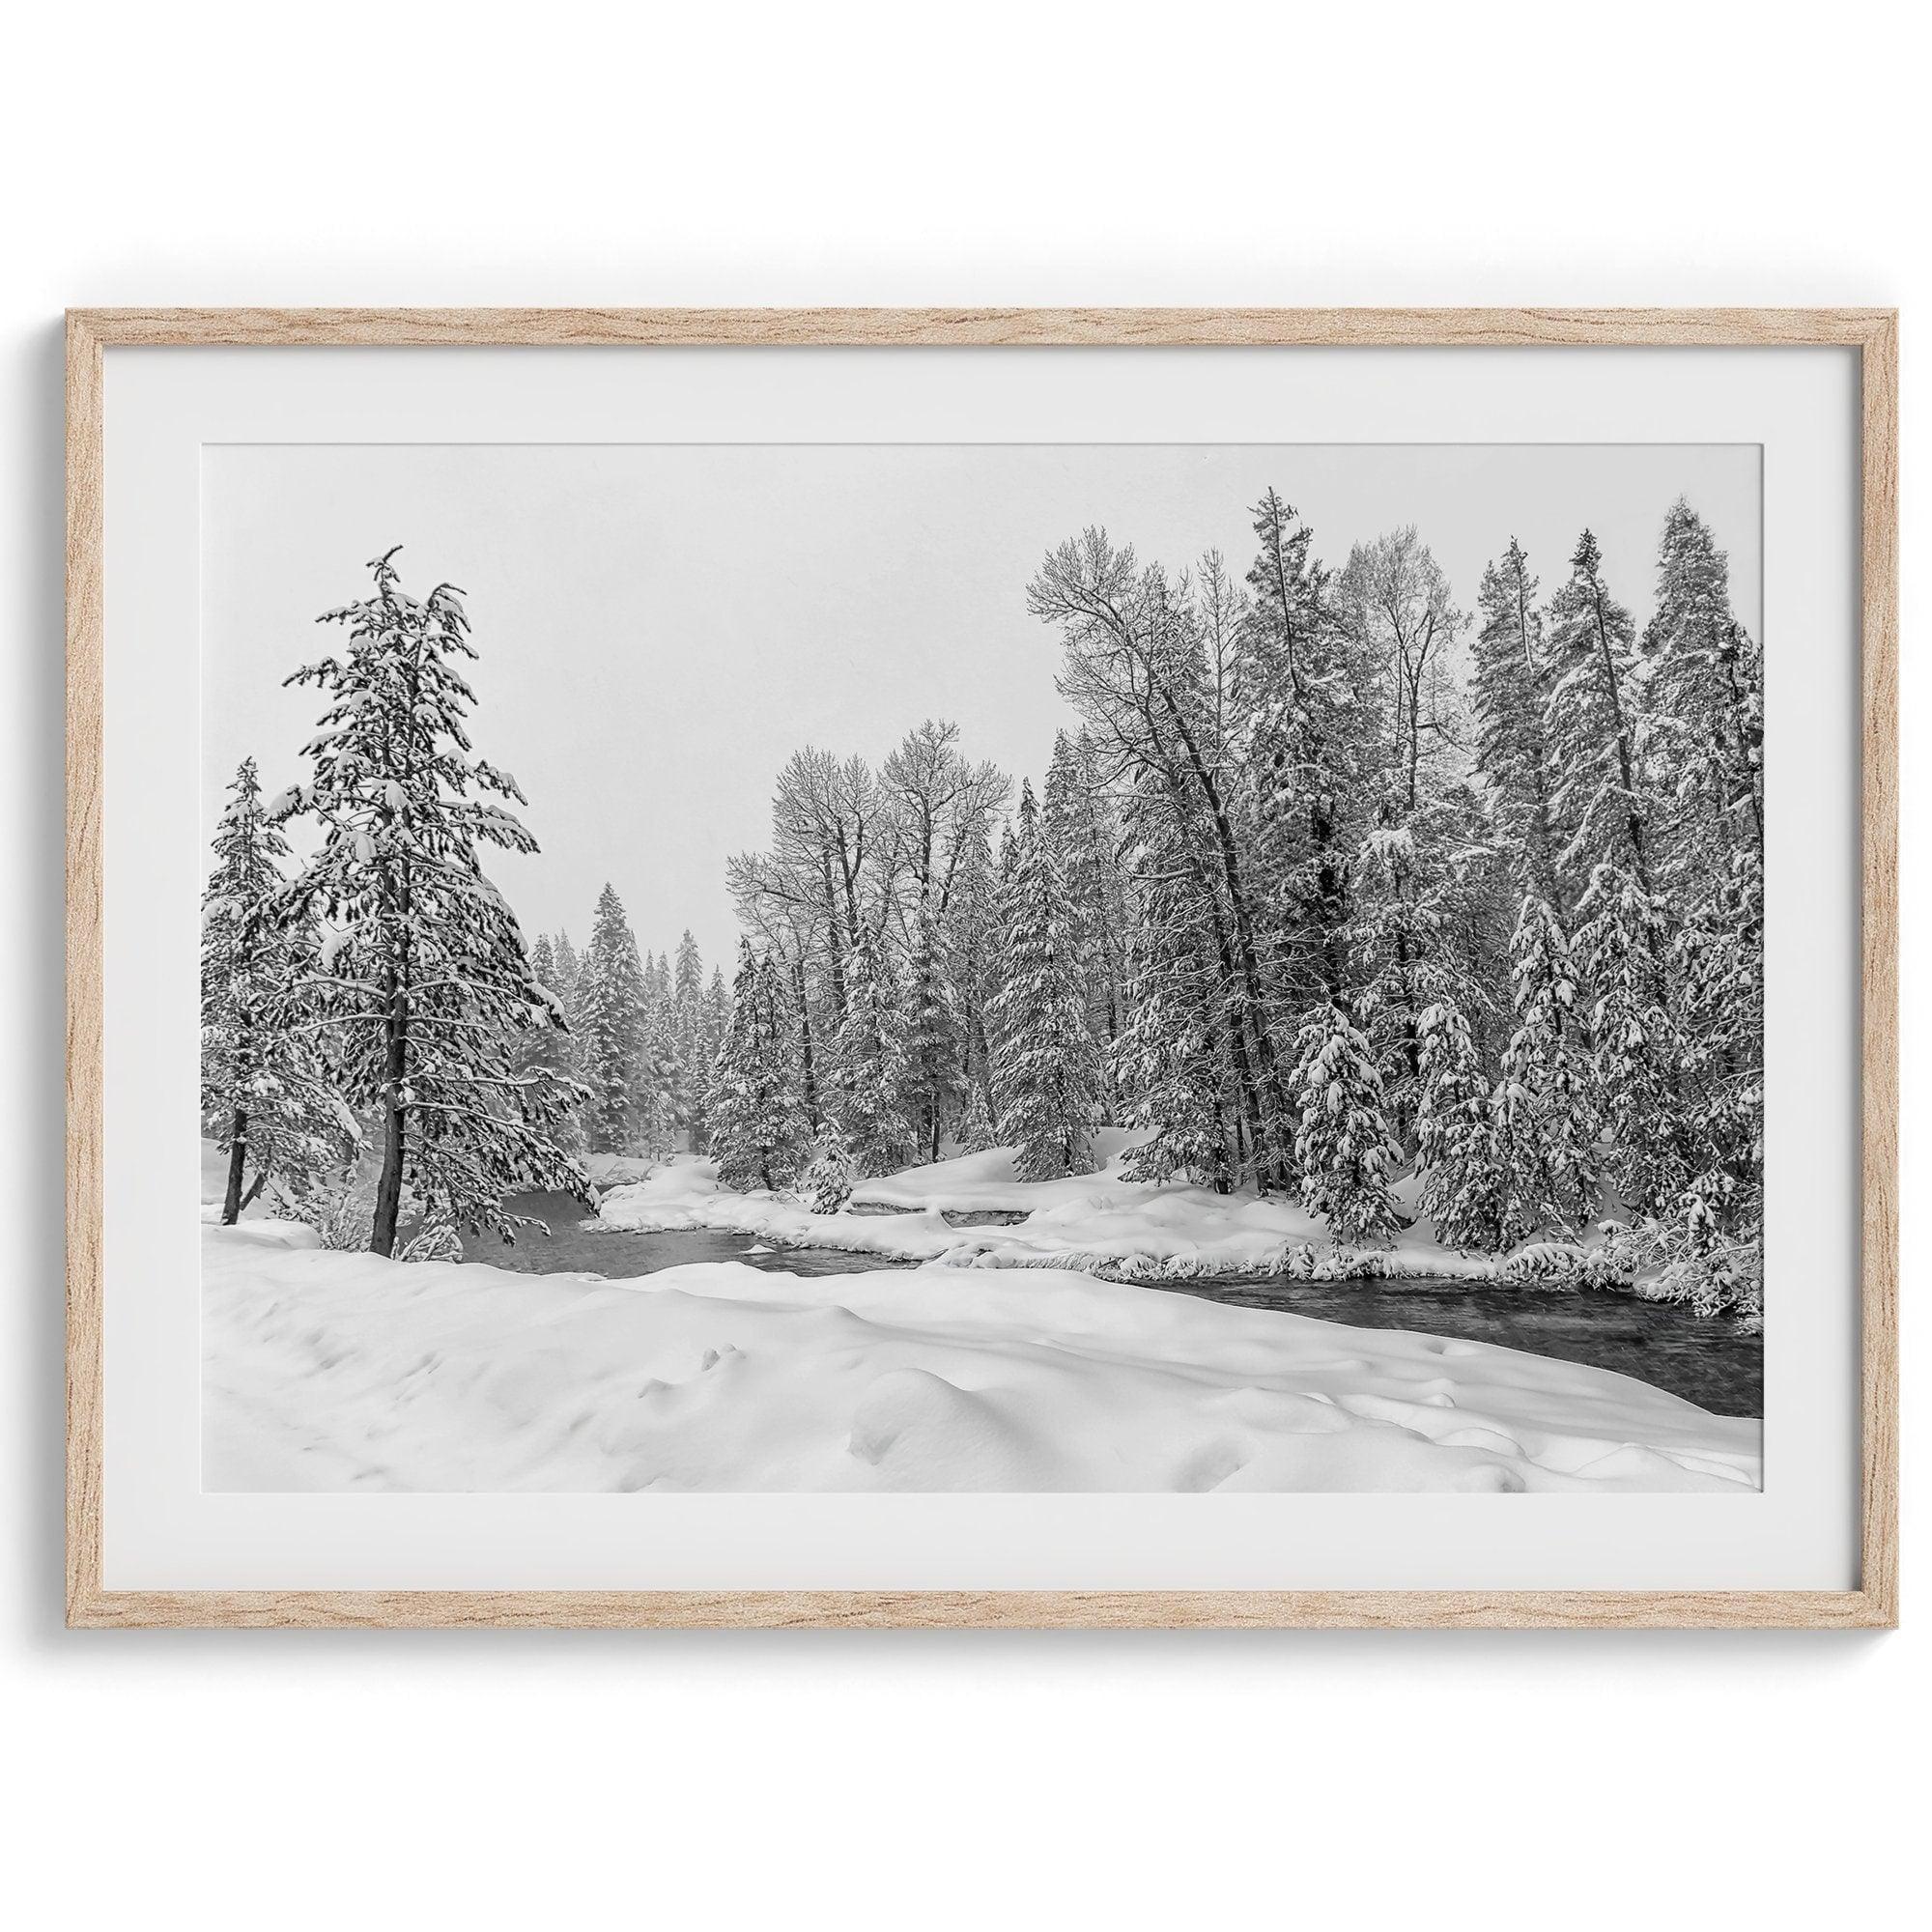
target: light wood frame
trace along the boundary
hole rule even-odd
[[[1858,1629],[1895,1626],[1897,1615],[1897,314],[1878,309],[92,309],[67,315],[67,1613],[70,1626],[460,1627],[1809,1627]],[[1861,1585],[1856,1591],[397,1592],[109,1590],[103,1584],[102,1042],[103,351],[122,346],[790,345],[1841,346],[1859,352],[1862,411],[1862,1284]]]

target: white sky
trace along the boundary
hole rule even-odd
[[[1670,501],[1687,495],[1729,553],[1737,614],[1761,636],[1759,450],[1754,446],[1279,446],[216,445],[203,451],[203,749],[206,829],[239,759],[252,752],[270,793],[297,778],[318,700],[280,680],[339,639],[314,616],[367,591],[365,561],[400,542],[404,586],[419,596],[445,580],[464,588],[479,652],[473,734],[479,753],[517,775],[541,856],[496,855],[489,867],[531,932],[566,925],[581,944],[601,884],[614,883],[645,950],[669,950],[689,924],[709,963],[729,961],[737,932],[723,876],[727,855],[766,841],[772,780],[791,752],[807,743],[877,760],[925,716],[957,722],[965,753],[1038,781],[1065,710],[1054,689],[1058,641],[1026,612],[1024,588],[1047,550],[1092,524],[1175,569],[1218,546],[1238,580],[1254,554],[1247,509],[1271,483],[1313,524],[1317,552],[1338,567],[1352,544],[1412,521],[1472,611],[1483,566],[1516,534],[1549,594],[1562,582],[1578,529],[1596,530],[1612,589],[1642,624],[1651,610],[1656,543]]]

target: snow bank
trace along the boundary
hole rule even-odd
[[[1356,1275],[1494,1281],[1500,1272],[1494,1261],[1457,1254],[1431,1239],[1422,1222],[1386,1249],[1355,1250],[1336,1246],[1322,1222],[1291,1203],[1121,1179],[1120,1162],[1132,1137],[1111,1128],[1098,1138],[1106,1165],[1094,1174],[1038,1182],[1018,1180],[1009,1149],[969,1154],[859,1184],[850,1206],[894,1209],[888,1213],[813,1214],[786,1196],[723,1190],[711,1161],[682,1157],[638,1183],[613,1187],[600,1202],[599,1219],[606,1228],[651,1232],[703,1228],[754,1236],[781,1246],[821,1248],[975,1267],[1065,1268],[1135,1279],[1278,1273],[1327,1280]],[[944,1218],[949,1213],[1009,1212],[1026,1217],[1010,1226],[954,1227]]]
[[[1344,1326],[1046,1271],[1006,1275],[941,1268],[799,1279],[729,1264],[687,1266],[621,1284],[441,1264],[406,1265],[311,1247],[305,1231],[258,1225],[204,1231],[204,1483],[221,1491],[1443,1491],[1448,1492],[1751,1490],[1759,1482],[1760,1424],[1712,1415],[1630,1378],[1479,1344]]]
[[[1110,1184],[1145,1192],[1147,1184],[1122,1181],[1119,1173],[1123,1155],[1143,1136],[1109,1126],[1095,1133],[1094,1151],[1099,1166],[1094,1174],[1042,1182],[1028,1182],[1018,1179],[1013,1150],[996,1149],[912,1168],[886,1178],[861,1181],[854,1189],[853,1204],[957,1211],[1034,1211],[1041,1207],[1074,1203]]]
[[[656,1171],[659,1163],[644,1157],[611,1153],[591,1153],[585,1157],[582,1164],[587,1177],[595,1187],[602,1189],[645,1180]]]
[[[760,1192],[741,1194],[722,1188],[710,1160],[681,1157],[639,1182],[615,1187],[602,1196],[597,1218],[581,1224],[588,1230],[659,1232],[704,1229],[752,1235],[782,1247],[819,1247],[840,1252],[876,1254],[902,1260],[928,1261],[947,1253],[961,1237],[938,1212],[878,1215],[814,1214],[788,1197]]]

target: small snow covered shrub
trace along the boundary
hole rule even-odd
[[[1685,1303],[1699,1316],[1733,1315],[1749,1324],[1762,1324],[1763,1309],[1762,1246],[1755,1240],[1672,1260],[1654,1275],[1638,1279],[1637,1292],[1643,1298]]]
[[[461,1236],[453,1223],[438,1216],[426,1220],[399,1245],[395,1259],[404,1263],[444,1262],[459,1263],[465,1259]]]
[[[1568,1241],[1543,1241],[1526,1244],[1498,1263],[1498,1278],[1512,1285],[1568,1290],[1582,1286],[1594,1269],[1593,1252]]]
[[[301,1215],[315,1229],[324,1249],[357,1253],[370,1252],[375,1192],[374,1175],[353,1172],[337,1173],[303,1198]],[[405,1188],[399,1210],[399,1233],[393,1258],[400,1262],[460,1262],[465,1258],[459,1229],[446,1213],[426,1210],[412,1190]]]
[[[1575,1281],[1578,1287],[1626,1291],[1642,1299],[1684,1304],[1698,1316],[1731,1315],[1751,1325],[1762,1321],[1762,1248],[1760,1238],[1728,1241],[1711,1237],[1694,1216],[1685,1224],[1672,1226],[1646,1219],[1631,1225],[1602,1223],[1605,1237],[1599,1246],[1582,1251]]]
[[[316,1232],[324,1249],[351,1252],[367,1251],[374,1209],[374,1180],[352,1172],[340,1173],[313,1189],[304,1203],[305,1217]]]

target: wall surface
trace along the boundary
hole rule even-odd
[[[1907,14],[1880,7],[1134,7],[818,8],[221,7],[36,9],[11,28],[0,379],[0,901],[14,922],[0,975],[12,1034],[1,1171],[16,1265],[0,1308],[0,1700],[14,1776],[6,1891],[26,1924],[119,1925],[162,1908],[223,1925],[1213,1922],[1756,1926],[1879,1918],[1923,1835],[1903,1782],[1922,1755],[1929,1651],[1922,1628],[1884,1636],[1267,1635],[1093,1637],[69,1634],[59,1627],[60,312],[65,304],[246,302],[1876,302],[1906,308],[1907,638],[1914,636],[1926,417],[1910,364],[1929,282],[1922,205],[1909,192]],[[1923,946],[1922,786],[1911,765],[1925,692],[1907,649],[1908,989]],[[1914,1619],[1925,1456],[1908,1404],[1907,1619]],[[1908,1015],[1907,1192],[1921,1156],[1924,1028]],[[1907,1303],[1928,1264],[1918,1216],[1907,1225]],[[1923,1325],[1908,1306],[1908,1388],[1924,1367]]]

